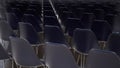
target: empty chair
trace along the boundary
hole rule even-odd
[[[114,23],[115,17],[117,15],[111,14],[106,14],[104,19],[113,27],[115,22]]]
[[[54,16],[44,16],[44,25],[48,25],[57,26],[61,28],[59,23],[56,17]]]
[[[109,50],[114,52],[120,56],[120,33],[118,32],[114,32],[110,34],[108,38],[107,42],[106,46],[107,44],[106,48]]]
[[[51,6],[51,4],[47,1],[49,0],[46,0],[43,2],[43,6]]]
[[[84,29],[76,28],[74,31],[73,38],[74,46],[73,46],[77,51],[81,52],[85,53],[83,52],[88,53],[91,48],[98,48],[99,46],[98,45],[98,41],[93,31],[89,29]]]
[[[35,29],[30,23],[28,23],[20,22],[19,25],[20,38],[27,40],[31,45],[37,47],[38,49],[38,45],[39,47],[41,42],[36,30]],[[37,52],[38,52],[37,48],[36,51]]]
[[[95,20],[95,22],[94,20],[91,28],[92,30],[95,34],[99,42],[101,47],[104,48],[105,47],[105,43],[106,43],[108,37],[112,31],[112,27],[111,26],[107,21],[103,20]]]
[[[22,20],[24,22],[32,24],[34,28],[35,28],[37,32],[41,32],[42,30],[41,25],[40,27],[41,21],[33,15],[31,14],[24,14]]]
[[[65,29],[66,33],[70,34],[68,35],[72,37],[73,36],[73,32],[75,28],[83,28],[83,26],[80,19],[76,18],[67,18],[66,22],[65,23]]]
[[[65,5],[64,4],[59,2],[60,3],[54,3],[55,7],[65,7]]]
[[[40,6],[36,6],[32,5],[33,6],[28,5],[30,6],[26,9],[31,9],[35,11],[35,14],[40,15],[41,15],[41,14],[42,10],[41,12],[42,8]]]
[[[13,8],[14,7],[10,8],[6,11],[9,13],[15,13],[16,17],[20,19],[21,19],[22,15],[23,17],[23,11],[19,9],[21,8],[17,8],[15,7]]]
[[[28,7],[24,13],[25,14],[30,14],[34,15],[37,19],[41,21],[41,18],[40,20],[41,16],[38,12],[37,14],[37,10],[29,8]]]
[[[9,36],[14,36],[15,35],[10,25],[8,25],[10,24],[6,22],[8,21],[0,21],[0,33],[1,37],[0,35],[1,39],[5,40],[9,40]]]
[[[57,26],[45,25],[44,31],[45,35],[45,42],[51,42],[56,43],[67,44],[65,38],[63,31]]]
[[[120,24],[119,21],[120,23],[120,19],[118,18],[120,18],[120,14],[119,14],[115,16],[113,26],[113,32],[120,32],[120,26],[119,28]]]
[[[11,27],[6,21],[0,21],[0,35],[1,43],[5,49],[6,50],[9,52],[11,51],[11,49],[9,45],[9,36],[16,36]]]
[[[55,16],[55,14],[53,10],[44,10],[44,16]]]
[[[85,9],[86,8],[79,8],[73,9],[76,7],[72,8],[71,7],[72,12],[74,12],[78,17],[82,17],[80,16],[84,13]]]
[[[90,29],[93,21],[94,16],[93,13],[83,13],[81,17],[81,21],[83,25],[84,28],[86,29]]]
[[[6,51],[3,47],[1,43],[0,45],[0,60],[4,60],[3,64],[4,62],[3,68],[6,66],[8,65],[5,65],[5,61],[8,59],[10,59],[10,57]],[[10,67],[9,66],[9,68],[10,68]]]
[[[103,4],[101,3],[95,2],[97,3],[93,3],[94,7],[92,8],[97,9],[102,9],[103,8]]]
[[[118,57],[119,56],[114,53],[115,52],[109,51],[107,51],[95,49],[93,49],[89,52],[86,62],[87,60],[86,64],[86,68],[120,68],[120,58]]]
[[[39,1],[30,1],[30,5],[35,5],[40,6],[41,4],[41,2]],[[29,2],[28,0],[27,2]]]
[[[34,13],[37,11],[35,9],[27,8],[25,12],[23,13],[27,14],[31,14],[36,15],[38,13]]]
[[[95,17],[93,18],[103,20],[104,18],[104,14],[105,14],[103,9],[94,9],[93,14],[94,12]]]
[[[0,42],[3,47],[5,50],[6,52],[7,50],[8,55],[11,56],[11,46],[10,45],[9,36],[16,36],[16,35],[13,31],[10,25],[8,25],[10,24],[5,21],[0,21]],[[5,63],[5,67],[11,68],[11,59],[6,59],[8,60],[5,60],[4,65]],[[0,51],[1,52],[2,54],[2,51]],[[0,50],[2,50],[1,48]],[[4,53],[5,52],[3,52],[3,53]],[[3,55],[3,57],[4,57],[4,56]]]
[[[39,40],[38,35],[35,29],[32,25],[32,24],[29,23],[19,22],[19,27],[20,37],[26,39],[27,40],[32,44],[40,43],[40,38]]]
[[[58,11],[59,14],[63,12],[64,11],[68,11],[70,10],[66,7],[60,7],[59,6]]]
[[[22,3],[18,2],[20,3],[15,3],[15,6],[12,7],[18,8],[22,11],[24,11],[27,7],[28,5],[24,3]]]
[[[34,51],[34,50],[29,43],[29,42],[26,41],[17,37],[10,37],[11,46],[12,50],[12,56],[14,60],[18,67],[19,65],[20,68],[23,67],[38,67],[43,65],[43,64],[36,55]]]
[[[99,48],[98,40],[97,39],[94,33],[89,29],[81,29],[77,28],[74,30],[73,39],[73,49],[80,54],[79,56],[78,54],[78,58],[77,62],[79,62],[80,56],[81,56],[81,67],[84,67],[85,59],[86,59],[85,56],[89,54],[87,53],[93,48]]]
[[[9,59],[10,58],[8,54],[4,48],[3,47],[1,43],[0,45],[0,60]]]
[[[116,5],[111,3],[110,5],[110,3],[106,3],[105,5],[104,3],[104,8],[103,8],[106,14],[115,14],[113,15],[117,14],[116,9],[117,6]]]
[[[88,2],[82,2],[80,6],[79,7],[85,8],[89,8],[90,3]],[[80,2],[79,1],[79,3],[80,3]]]
[[[7,20],[10,25],[11,26],[13,30],[17,30],[18,28],[18,22],[22,20],[18,19],[18,17],[14,14],[16,13],[8,13],[6,14],[7,16]]]
[[[47,0],[46,0],[43,2],[44,6],[51,6],[50,2]]]
[[[6,7],[13,8],[18,8],[22,11],[24,11],[27,7],[28,5],[26,1],[26,3],[24,2],[25,3],[21,2],[13,2],[15,3],[10,2],[13,4],[8,4],[8,6]]]
[[[18,7],[19,9],[19,5],[20,6],[26,7],[27,6],[29,2],[27,1],[11,1],[10,3],[14,4],[15,6],[12,7]]]
[[[28,7],[28,8],[35,9],[36,9],[37,13],[40,13],[42,9],[40,2],[35,2],[37,3],[33,2],[35,3],[31,2]]]
[[[65,23],[63,22],[65,22],[67,18],[71,17],[75,17],[75,14],[69,11],[63,11],[62,13],[58,14],[60,18],[61,19],[63,24]]]
[[[87,4],[85,8],[83,7],[84,8],[84,12],[93,13],[94,8],[93,10],[94,5],[90,3],[88,3],[88,6]]]
[[[71,52],[65,44],[53,43],[48,42],[47,44],[46,42],[45,51],[45,57],[46,55],[45,59],[45,63],[48,68],[79,68],[75,61],[75,60]]]
[[[54,3],[55,9],[59,11],[59,7],[65,7],[65,5],[61,3]]]
[[[76,18],[68,17],[64,23],[65,28],[65,32],[67,36],[68,40],[68,42],[70,45],[71,47],[72,41],[72,40],[74,29],[79,28],[83,28],[83,26],[81,20],[78,18]]]
[[[53,10],[51,6],[47,5],[42,7],[44,8],[42,9],[47,10]]]

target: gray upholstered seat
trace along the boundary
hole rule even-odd
[[[79,63],[79,60],[81,65],[79,66],[84,67],[85,62],[86,58],[87,55],[90,50],[90,49],[95,48],[100,48],[98,42],[97,38],[96,37],[96,36],[92,30],[88,29],[83,29],[77,28],[74,30],[73,39],[73,48],[75,51],[75,55],[77,51],[78,55],[77,58],[77,63]]]
[[[45,60],[46,66],[48,66],[48,68],[78,68],[78,67],[77,63],[76,63],[74,58],[71,52],[65,44],[53,43],[47,42],[45,48],[45,57],[46,55]]]
[[[39,59],[35,53],[33,48],[31,47],[30,43],[22,39],[15,37],[10,37],[12,52],[12,56],[16,64],[20,66],[20,67],[23,66],[23,67],[26,66],[30,67],[33,66],[31,67],[36,66],[34,67],[41,66],[43,64]]]
[[[115,53],[111,51],[100,50],[98,49],[92,49],[89,53],[88,58],[87,56],[86,68],[120,68],[120,60],[119,56]]]

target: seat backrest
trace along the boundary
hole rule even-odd
[[[11,46],[12,50],[12,56],[15,61],[16,64],[23,66],[35,66],[41,64],[40,60],[38,59],[37,55],[36,55],[34,50],[30,44],[30,42],[29,44],[26,40],[16,37],[10,37]]]
[[[49,5],[45,5],[43,6],[44,10],[53,10],[51,6]]]
[[[92,49],[89,53],[86,61],[86,68],[120,68],[120,59],[114,52],[101,50],[96,49]]]
[[[24,14],[22,20],[24,22],[32,24],[33,26],[36,30],[38,32],[42,31],[42,28],[40,26],[41,22],[38,18],[37,19],[35,15],[31,14]]]
[[[41,12],[38,13],[38,11],[34,9],[30,8],[27,8],[25,12],[23,13],[26,14],[30,14],[34,15],[37,19],[41,21],[40,17],[41,19],[41,16],[39,13]]]
[[[33,9],[35,9],[37,14],[40,14],[42,9],[41,5],[38,1],[38,3],[30,3],[28,7],[28,8]]]
[[[74,30],[73,41],[74,45],[73,48],[74,48],[80,52],[85,53],[87,53],[91,50],[89,49],[95,48],[99,48],[98,40],[97,39],[95,35],[92,31],[93,30],[87,29],[81,29],[77,28]]]
[[[49,68],[78,68],[78,65],[76,63],[74,58],[72,54],[68,48],[68,47],[65,46],[67,45],[61,44],[57,43],[59,44],[53,43],[47,43],[45,47],[45,54],[46,58],[45,56],[45,62],[48,67]]]
[[[81,22],[82,22],[84,28],[86,29],[87,28],[91,28],[92,22],[93,22],[94,14],[92,13],[83,13],[81,18]]]
[[[10,24],[5,21],[0,21],[0,38],[3,40],[9,41],[9,36],[15,36],[15,35],[10,25],[8,25]]]
[[[73,36],[73,32],[75,28],[83,28],[83,26],[80,19],[78,18],[67,18],[67,22],[66,20],[65,25],[67,31],[70,36]]]
[[[64,24],[64,20],[65,22],[67,18],[71,17],[75,17],[75,14],[70,11],[61,11],[63,12],[59,14],[59,15],[61,19],[63,24]]]
[[[12,29],[17,30],[18,28],[18,21],[19,23],[20,19],[19,20],[15,13],[10,12],[10,13],[5,14],[7,15],[7,20],[10,25],[12,28]]]
[[[115,33],[111,33],[108,38],[107,42],[106,47],[108,50],[116,52],[120,57],[120,33],[118,32],[113,32]]]
[[[8,13],[12,12],[10,13],[15,13],[16,17],[18,17],[20,20],[23,15],[23,11],[19,8],[16,7],[12,8],[14,7],[10,8],[10,11],[9,9]]]
[[[60,24],[56,16],[44,16],[44,25],[48,25],[57,26],[61,28]]]
[[[19,26],[20,38],[26,39],[28,41],[32,44],[35,44],[40,43],[40,40],[37,33],[35,29],[32,25],[32,24],[29,23],[19,22]]]
[[[104,16],[105,12],[103,9],[100,9],[103,7],[94,9],[93,14],[94,12],[95,17],[93,18],[98,19],[104,20],[104,18],[105,14]],[[101,6],[102,6],[102,5],[101,4]]]
[[[5,49],[3,48],[1,44],[0,45],[0,60],[9,59],[9,56]]]
[[[58,26],[46,25],[45,26],[44,30],[45,34],[45,42],[52,42],[57,43],[66,44],[66,42],[65,37],[63,32]]]
[[[55,14],[53,10],[44,10],[44,17],[45,15],[48,16],[55,16]]]
[[[120,18],[120,14],[119,14],[115,16],[113,26],[113,32],[120,32],[120,26],[119,28],[120,24],[119,21],[120,23],[120,19],[118,18]]]
[[[109,35],[112,31],[112,27],[111,26],[107,21],[103,20],[95,20],[93,23],[91,28],[93,32],[94,32],[97,37],[98,40],[102,41],[106,41]]]

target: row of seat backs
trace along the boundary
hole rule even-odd
[[[113,17],[111,19],[118,13],[115,9],[115,4],[108,4],[110,3],[106,4],[108,3],[103,4],[99,3],[101,4],[93,3],[81,3],[80,1],[80,4],[79,2],[75,3],[74,2],[72,3],[73,2],[69,3],[71,4],[67,3],[68,4],[59,2],[58,3],[54,3],[56,4],[53,3],[55,7],[56,9],[56,10],[61,17],[61,14],[63,14],[64,11],[66,11],[70,13],[72,12],[72,14],[75,14],[73,15],[79,18],[83,17],[81,16],[85,14],[83,13],[92,13],[92,16],[90,17],[94,17],[98,19],[104,19],[105,16],[105,20],[106,20],[111,23],[113,22],[111,21],[107,18]],[[84,10],[85,8],[86,10],[87,11]],[[65,15],[62,16],[63,18],[64,16]],[[104,10],[103,8],[104,5]],[[88,12],[91,11],[93,12]],[[78,3],[79,3],[78,5],[77,3]]]
[[[62,44],[52,43],[46,43],[46,49],[45,47],[46,51],[45,49],[46,53],[46,62],[47,66],[51,68],[52,66],[52,68],[56,67],[60,68],[58,67],[62,68],[61,67],[65,68],[63,67],[67,68],[65,67],[74,68],[78,68],[78,64],[77,66],[75,62],[74,64],[74,59],[71,55],[70,57],[71,54],[69,50],[66,46]],[[114,68],[119,68],[120,66],[120,57],[115,53],[111,51],[102,50],[98,49],[91,49],[88,54],[86,61],[86,63],[85,68],[97,68],[95,67],[99,68],[103,67],[101,68],[105,68],[107,67],[112,68],[116,67]]]
[[[66,34],[67,33],[72,37],[73,36],[73,32],[75,28],[87,29],[91,29],[96,35],[98,40],[102,40],[106,41],[108,37],[108,36],[113,30],[112,26],[107,22],[103,20],[95,20],[94,22],[90,23],[86,23],[86,26],[84,22],[83,21],[84,25],[82,25],[82,23],[79,19],[73,18],[69,18],[65,25],[66,26],[65,29]]]
[[[46,42],[45,51],[45,62],[48,67],[48,68],[52,68],[50,67],[55,68],[57,67],[60,68],[58,67],[62,68],[60,67],[67,68],[65,67],[74,68],[78,68],[78,66],[75,61],[73,56],[69,49],[65,46],[67,45],[56,43],[52,43],[48,42],[47,44]],[[10,37],[10,39],[12,46],[11,44],[13,51],[12,49],[13,55],[13,57],[16,63],[23,66],[34,66],[41,65],[41,63],[37,58],[34,52],[34,51],[28,42],[22,39],[14,37]],[[100,67],[104,68],[108,67],[111,68],[116,67],[114,68],[119,68],[120,66],[120,62],[119,58],[114,52],[101,50],[97,49],[91,49],[88,54],[87,60],[86,63],[86,68],[102,68]],[[25,56],[28,56],[26,59]],[[35,60],[33,62],[32,58],[33,59]],[[30,60],[32,60],[31,63]],[[31,59],[29,59],[30,57]],[[29,63],[28,61],[29,60]],[[107,61],[104,61],[105,60]],[[36,63],[33,63],[34,62]]]
[[[87,53],[88,53],[90,49],[95,48],[96,48],[100,49],[99,45],[100,46],[98,43],[98,41],[95,34],[93,34],[95,33],[88,29],[81,29],[77,28],[74,32],[73,39],[73,43],[74,47],[73,45],[74,49],[75,49],[80,52]],[[119,49],[120,51],[120,47],[119,44],[120,46],[119,40],[120,42],[120,33],[118,32],[114,32],[110,34],[107,39],[106,42],[105,50],[109,50],[114,52],[118,55],[120,56]]]
[[[100,44],[99,44],[97,39],[96,36],[92,30],[88,29],[80,29],[78,28],[74,30],[73,39],[73,41],[72,48],[80,52],[88,54],[87,53],[91,50],[89,49],[95,48],[100,49]],[[57,43],[66,44],[66,45],[68,44],[65,39],[64,33],[62,31],[59,27],[55,26],[46,25],[45,28],[45,33],[44,31],[45,35],[45,42],[50,42]],[[119,38],[120,33],[118,32],[113,33],[115,32],[112,33],[109,35],[107,41],[106,39],[107,43],[105,49],[115,52],[119,55],[119,49],[120,51],[119,47],[120,49],[119,45],[119,41],[120,37]]]
[[[64,43],[66,43],[64,37],[64,33],[61,32],[63,31],[58,28],[60,27],[48,26],[46,24],[45,29],[45,33],[46,39],[45,40],[49,42]],[[23,23],[21,23],[20,26],[20,32],[21,34],[19,35],[23,36],[24,39],[26,37],[27,40],[29,40],[29,42],[34,43],[38,43],[38,36],[36,35],[33,34],[35,33],[36,34],[35,30],[33,28],[35,27],[32,27],[32,29],[28,27],[31,26],[29,27],[33,26],[29,24],[30,25]],[[78,31],[79,32],[80,31],[78,30],[82,31],[83,30],[83,31],[87,32],[88,30],[88,33],[86,33],[82,32],[84,33],[81,35],[80,34],[82,33],[79,33],[78,32],[78,35],[79,36],[75,35],[76,34],[77,34],[77,33],[75,33],[74,36],[74,38],[76,41],[75,42],[77,42],[78,38],[79,40],[81,38],[83,41],[83,38],[80,37],[80,38],[78,37],[80,36],[86,35],[87,34],[88,37],[90,31],[91,33],[91,30],[89,29],[81,29],[77,29],[74,31],[77,32]],[[9,34],[13,36],[15,36],[13,32],[12,31],[11,29],[10,31],[10,26],[6,25],[4,21],[3,24],[1,22],[1,27],[2,27],[6,28],[7,26],[8,30],[6,30],[10,32],[11,33],[6,32],[8,33],[4,33],[7,31],[2,30],[0,31],[5,31],[1,33]],[[98,41],[94,35],[95,34],[91,34],[88,38],[84,38],[88,40],[89,37],[91,37],[90,40],[91,38],[94,43],[92,43],[92,45],[96,43],[98,44],[99,43],[93,41],[97,41]],[[5,39],[3,40],[8,40],[8,36],[10,35],[5,36],[4,34],[1,34],[1,38]],[[118,34],[117,36],[119,40],[119,34],[120,33],[113,33],[113,35],[116,34],[114,35]],[[118,46],[120,44],[117,44],[118,43],[116,40],[116,37],[115,39],[117,45],[115,46]],[[58,37],[56,38],[57,37],[54,38],[52,37],[56,35]],[[77,47],[78,49],[82,47]],[[58,34],[54,34],[54,33],[58,33]],[[89,41],[87,43],[91,44],[89,42]],[[75,44],[78,45],[76,44],[80,45],[78,43]],[[30,40],[32,39],[35,41]],[[32,30],[33,29],[33,31],[29,31]],[[35,39],[32,38],[33,36],[34,38]],[[112,45],[114,44],[109,44]],[[114,49],[117,50],[119,49]],[[2,29],[4,28],[0,28]],[[77,39],[75,39],[76,37]],[[79,42],[81,40],[78,41]],[[30,33],[31,32],[33,33]],[[27,33],[29,34],[26,34]],[[94,40],[93,39],[94,37]],[[57,40],[58,39],[60,40]]]
[[[88,53],[89,49],[93,48],[95,46],[95,47],[98,47],[99,46],[98,41],[95,34],[94,34],[94,32],[92,32],[92,30],[89,29],[80,29],[78,28],[74,31],[74,35],[73,38],[74,40],[73,41],[74,41],[74,45],[75,45],[76,49],[80,50],[80,51],[85,52],[87,51]],[[44,34],[45,34],[45,42],[63,43],[62,44],[67,44],[67,42],[66,43],[65,37],[63,31],[59,27],[55,26],[46,25],[44,29]],[[31,44],[35,44],[35,43],[37,44],[37,43],[40,43],[40,40],[35,29],[34,28],[31,24],[23,23],[21,22],[19,23],[19,29],[21,30],[19,32],[20,32],[20,37],[28,40]],[[15,36],[15,34],[13,32],[10,28],[9,24],[5,23],[5,22],[1,22],[1,31],[2,31],[2,33],[5,33],[5,34],[1,34],[1,37],[3,40],[10,40],[8,39],[9,36]],[[119,39],[119,33],[113,33],[111,35],[117,35],[117,37],[113,37],[113,39],[112,39],[113,41],[112,42],[109,42],[109,45],[113,45],[114,44],[114,42],[117,42],[117,43],[115,43],[115,44],[117,44],[116,46],[119,48],[118,46],[120,45],[118,44],[119,42],[117,42],[117,38]],[[3,28],[8,28],[8,30],[7,31],[3,30]],[[118,49],[115,49],[115,50],[118,50]],[[8,33],[8,31],[10,32]],[[113,43],[113,44],[110,43]],[[4,27],[2,28],[2,27]],[[10,34],[8,35],[8,34]],[[80,41],[82,41],[80,42]],[[82,44],[84,44],[82,45]],[[7,25],[6,24],[7,24]],[[9,27],[9,28],[8,27]],[[11,31],[10,30],[11,30]],[[118,34],[118,35],[117,34]],[[108,39],[109,40],[109,39]],[[113,40],[114,39],[114,40]],[[111,40],[110,40],[111,41]],[[115,41],[114,40],[115,40]],[[119,40],[118,40],[119,41]],[[74,47],[74,46],[73,46]],[[113,48],[113,47],[112,47]],[[116,47],[115,47],[116,48]],[[88,48],[88,49],[87,49]]]
[[[97,36],[97,39],[106,41],[108,37],[108,36],[112,31],[115,26],[113,23],[108,22],[105,20],[98,20],[100,19],[92,21],[90,20],[89,22],[89,19],[88,19],[90,17],[87,16],[87,14],[89,15],[90,15],[90,13],[88,14],[89,13],[85,13],[86,15],[85,16],[85,17],[84,16],[82,22],[81,19],[75,18],[75,16],[74,15],[70,15],[73,13],[68,10],[70,9],[66,10],[63,10],[68,8],[65,7],[67,6],[62,3],[55,3],[55,7],[59,6],[58,7],[58,8],[55,9],[62,8],[62,9],[58,10],[58,15],[61,16],[61,14],[59,14],[59,11],[66,12],[67,13],[65,17],[65,15],[64,13],[62,17],[60,17],[60,18],[62,22],[62,23],[65,27],[66,28],[65,31],[69,33],[70,36],[73,36],[73,30],[76,28],[90,28],[94,31]],[[108,20],[112,20],[108,17],[110,16],[106,17],[110,19]],[[69,16],[72,16],[71,19]],[[86,16],[87,17],[88,17],[88,18],[87,18],[86,20]],[[85,5],[87,5],[86,3]],[[108,5],[110,5],[109,3]],[[68,17],[66,17],[67,15]],[[93,26],[92,24],[93,22]],[[114,7],[114,4],[113,5]],[[112,5],[111,6],[112,8]],[[66,18],[66,21],[65,19]]]
[[[43,16],[43,20],[37,19],[40,17],[36,17],[36,15],[30,13],[33,12],[29,10],[29,12],[23,15],[22,19],[20,20],[15,13],[10,13],[12,12],[8,13],[7,12],[7,17],[8,21],[12,27],[14,29],[18,29],[18,22],[22,22],[21,21],[32,24],[35,28],[37,31],[37,32],[41,32],[42,30],[42,29],[41,25],[45,26],[43,25],[56,25],[60,27],[60,25],[58,21],[52,8],[50,4],[48,3],[50,2],[42,4],[44,5],[43,8],[44,9],[43,13],[44,15]],[[50,10],[49,8],[50,6]],[[33,10],[32,8],[31,10]]]
[[[46,66],[48,66],[48,68],[52,68],[50,67],[55,68],[57,67],[60,68],[58,67],[62,68],[60,67],[67,68],[65,67],[70,68],[78,68],[78,65],[76,63],[72,54],[66,45],[57,43],[53,43],[47,42],[45,46],[45,57],[46,55],[45,60]],[[101,50],[97,49],[91,49],[88,54],[88,56],[86,62],[86,68],[97,68],[95,67],[99,68],[103,67],[104,68],[108,67],[113,68],[113,67],[118,68],[120,67],[120,62],[119,58],[114,52]],[[11,37],[11,41],[12,40],[16,41],[16,43],[20,41],[21,40],[22,42],[22,39],[13,38],[13,40]],[[18,46],[22,47],[19,45],[18,45]],[[14,41],[13,43],[15,43]],[[104,61],[105,60],[107,61]]]
[[[8,9],[6,9],[7,11],[7,15],[6,13],[7,17],[7,20],[10,24],[12,27],[12,29],[17,30],[18,28],[18,22],[24,21],[22,22],[28,22],[32,24],[33,26],[34,24],[34,26],[38,32],[42,30],[42,28],[40,26],[41,22],[42,24],[41,19],[41,15],[42,9],[41,11],[42,8],[41,7],[42,5],[38,2],[39,3],[35,2],[29,3],[25,2],[21,2],[15,3],[17,2],[13,3],[15,2],[11,2],[7,4],[9,5],[5,7]],[[22,10],[21,8],[25,8],[25,9],[26,10]],[[29,7],[26,6],[27,5],[29,5]],[[26,8],[24,7],[28,7],[27,8]]]
[[[45,60],[45,62],[47,66],[51,68],[52,66],[52,68],[56,67],[60,67],[61,68],[61,67],[65,68],[63,67],[67,68],[65,67],[74,68],[78,68],[78,66],[75,61],[70,51],[66,46],[67,45],[56,43],[48,43],[50,42],[46,43],[45,50],[45,57],[46,55]],[[120,64],[120,61],[118,56],[113,52],[109,51],[106,51],[102,50],[104,51],[97,49],[92,49],[94,50],[90,50],[90,53],[89,51],[86,63],[86,68],[91,68],[95,67],[102,68],[100,67],[106,68],[104,67],[109,67],[113,68],[114,67],[119,68]],[[109,64],[111,65],[106,65]],[[107,61],[104,61],[105,60]]]

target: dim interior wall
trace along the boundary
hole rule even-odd
[[[7,3],[15,1],[35,1],[42,2],[42,0],[0,0],[0,20],[6,20],[6,11],[5,7]]]

